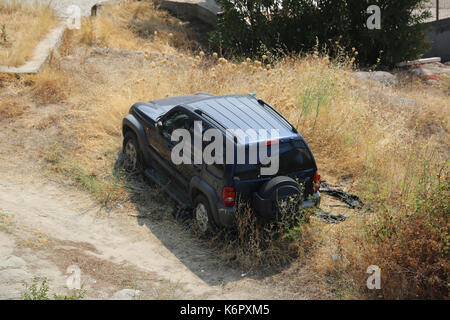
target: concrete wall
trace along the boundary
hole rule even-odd
[[[429,51],[423,55],[424,58],[431,57],[441,57],[443,62],[450,61],[450,18],[431,22],[425,24],[425,27],[429,29],[429,34],[428,32],[427,38],[431,43],[431,47]]]

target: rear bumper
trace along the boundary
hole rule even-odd
[[[253,208],[258,215],[264,218],[270,219],[274,217],[273,206],[273,200],[269,199],[264,199],[260,197],[258,193],[253,193],[252,204]],[[221,226],[230,227],[235,224],[235,213],[236,215],[235,207],[225,207],[221,202],[217,203],[218,222]],[[309,199],[304,201],[302,205],[303,208],[318,207],[320,204],[321,197],[320,192],[316,192]]]
[[[252,203],[253,207],[257,214],[264,218],[269,219],[273,218],[275,213],[274,210],[274,200],[269,198],[269,199],[262,198],[257,192],[253,193]],[[318,191],[308,198],[308,199],[303,201],[302,206],[304,209],[316,206],[317,208],[320,204],[321,197],[319,192]]]
[[[218,221],[221,226],[230,227],[234,225],[235,223],[235,207],[225,207],[222,203],[218,202],[217,205]]]

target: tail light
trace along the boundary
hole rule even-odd
[[[319,191],[319,190],[321,186],[320,180],[321,176],[316,172],[313,178],[313,191],[315,192]]]
[[[228,207],[230,207],[234,206],[235,202],[235,191],[233,187],[224,187],[222,193],[222,200],[224,205]]]

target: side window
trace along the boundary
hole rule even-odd
[[[164,137],[169,140],[171,139],[172,132],[176,129],[180,129],[181,128],[185,129],[189,129],[190,123],[190,119],[189,115],[184,112],[180,111],[174,113],[165,119],[163,120],[162,127],[162,132]]]
[[[190,152],[191,152],[192,163],[194,163],[195,146],[194,142],[195,132],[195,122],[201,122],[202,128],[201,136],[203,140],[203,136],[204,132],[206,129],[205,124],[202,120],[198,118],[194,118],[188,125],[188,128],[187,128],[191,136],[191,148]],[[197,152],[199,152],[202,156],[203,149],[201,145],[200,147],[201,149],[197,150]]]

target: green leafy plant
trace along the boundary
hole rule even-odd
[[[357,59],[359,63],[369,66],[376,64],[380,61],[389,66],[401,61],[416,59],[426,50],[425,31],[422,24],[429,15],[429,11],[423,10],[426,0],[404,0],[400,1],[384,0],[271,0],[218,0],[223,8],[223,14],[219,22],[217,31],[211,36],[211,41],[214,46],[237,55],[257,55],[262,44],[270,50],[274,48],[284,48],[286,53],[295,52],[308,52],[313,50],[318,42],[321,50],[326,48],[332,58],[342,55],[341,48],[350,53],[353,47],[359,52]],[[377,5],[381,12],[381,28],[370,30],[366,27],[367,20],[370,16],[366,10],[371,5]]]
[[[23,294],[23,299],[26,300],[49,300],[48,294],[49,288],[46,278],[43,278],[35,277],[30,285],[24,283],[25,292]]]
[[[23,300],[50,300],[49,293],[50,288],[49,287],[47,278],[43,277],[34,277],[31,284],[24,283],[24,287],[25,291],[23,294]],[[86,290],[74,290],[70,296],[54,294],[53,297],[54,300],[80,300],[84,298],[86,294]]]

